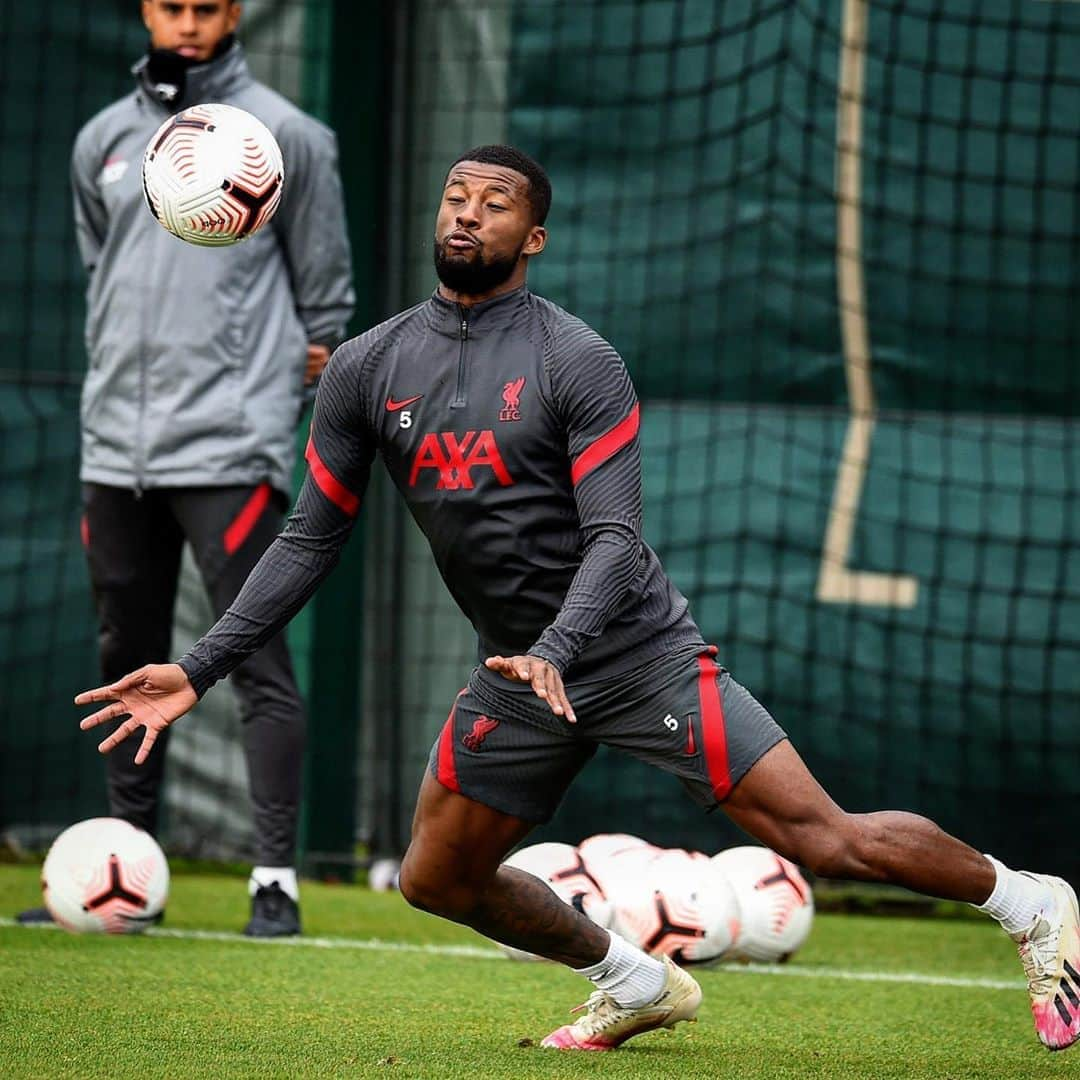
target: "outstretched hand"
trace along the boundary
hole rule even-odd
[[[178,664],[146,665],[109,685],[82,692],[73,699],[76,705],[105,702],[109,704],[81,720],[80,729],[87,730],[108,721],[128,715],[128,719],[119,725],[116,730],[99,744],[98,751],[107,754],[142,725],[146,729],[134,761],[138,766],[145,761],[159,734],[174,721],[188,711],[197,702],[197,696],[182,668]]]
[[[533,690],[539,697],[547,702],[553,713],[564,718],[570,723],[576,723],[576,716],[566,694],[561,675],[554,666],[542,658],[531,655],[519,655],[511,657],[493,656],[485,659],[485,666],[512,681],[532,684]]]

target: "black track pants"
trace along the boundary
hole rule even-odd
[[[84,484],[84,535],[99,623],[99,650],[103,680],[110,682],[147,663],[168,663],[182,546],[188,540],[218,618],[232,602],[253,566],[281,528],[285,499],[268,486],[157,489],[141,493],[97,484]],[[231,678],[239,700],[255,827],[257,865],[294,865],[306,719],[282,633],[236,669]],[[156,833],[168,735],[165,731],[142,767],[132,762],[141,739],[133,735],[107,756],[110,813]]]

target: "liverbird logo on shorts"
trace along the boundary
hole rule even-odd
[[[500,720],[494,720],[484,715],[480,715],[474,723],[471,731],[463,736],[462,741],[466,748],[474,752],[478,751],[487,735],[498,726]]]
[[[499,421],[517,421],[521,419],[520,407],[520,395],[526,381],[524,376],[506,383],[502,391],[504,406],[499,413]]]

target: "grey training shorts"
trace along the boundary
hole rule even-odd
[[[444,786],[482,804],[533,823],[549,821],[570,783],[602,743],[621,750],[677,776],[700,806],[710,810],[723,801],[751,766],[768,750],[787,736],[766,710],[715,661],[716,647],[678,652],[609,679],[565,685],[578,721],[575,725],[556,715],[530,688],[478,667],[466,687],[460,692],[431,751],[429,765],[433,775]]]

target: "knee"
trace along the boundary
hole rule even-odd
[[[421,874],[415,872],[407,856],[403,861],[399,870],[398,884],[400,893],[409,905],[419,910],[435,913],[435,907],[437,899],[429,885]]]
[[[411,846],[403,859],[399,875],[399,890],[407,902],[414,908],[458,922],[465,921],[476,906],[480,897],[480,890],[450,873],[430,865]]]

